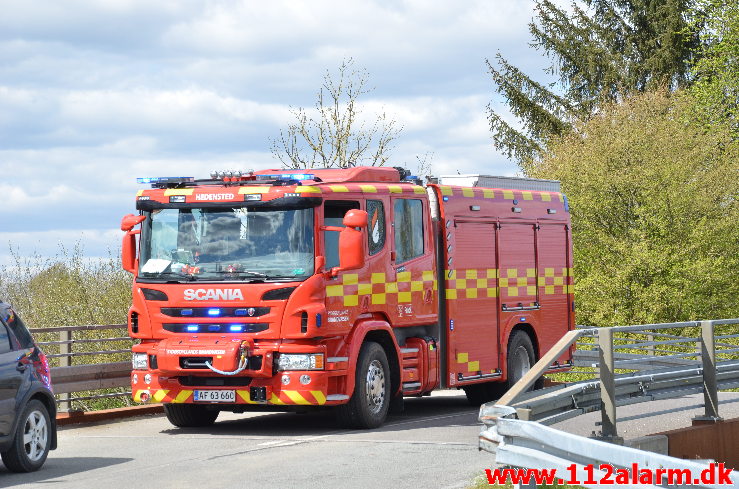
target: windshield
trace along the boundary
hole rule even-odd
[[[265,209],[241,207],[230,208],[219,207],[215,208],[178,208],[156,209],[146,213],[147,217],[142,233],[139,278],[183,281],[194,280],[303,280],[313,274],[314,256],[313,209]]]

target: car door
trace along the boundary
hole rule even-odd
[[[16,399],[18,391],[22,383],[23,377],[22,372],[17,369],[18,363],[18,351],[11,348],[11,342],[8,330],[4,322],[0,322],[0,436],[6,436],[10,434],[16,413]]]

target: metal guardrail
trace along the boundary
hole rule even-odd
[[[719,420],[717,389],[739,387],[739,319],[720,320],[603,328],[582,328],[568,333],[510,390],[499,401],[481,406],[480,419],[485,426],[480,435],[480,448],[495,453],[497,463],[530,468],[551,468],[563,471],[572,464],[576,464],[580,481],[586,480],[584,466],[591,464],[595,467],[595,480],[599,479],[597,467],[601,464],[609,464],[615,468],[631,469],[634,462],[641,468],[667,467],[690,470],[692,474],[698,474],[707,467],[697,463],[622,446],[623,440],[617,435],[616,406],[682,396],[686,394],[704,392],[705,410],[702,420]],[[579,340],[574,360],[575,367],[585,367],[581,374],[599,375],[597,379],[589,379],[531,392],[526,392],[558,357]],[[598,410],[601,410],[601,433],[594,439],[561,432],[546,425]],[[739,472],[733,471],[732,479],[739,488]],[[709,484],[695,487],[715,487]],[[595,484],[582,484],[591,487]]]
[[[32,328],[31,332],[36,336],[41,335],[58,334],[58,340],[40,341],[39,345],[42,349],[57,352],[46,354],[48,359],[59,366],[52,366],[50,370],[54,389],[60,411],[70,411],[72,401],[78,401],[131,396],[130,391],[79,396],[71,396],[73,393],[130,386],[131,360],[88,363],[83,363],[90,359],[110,359],[123,354],[130,354],[130,346],[134,341],[127,335],[115,334],[126,330],[127,324],[115,324],[113,325],[93,325]],[[121,348],[120,342],[125,342],[127,348]],[[117,346],[105,348],[105,344]]]

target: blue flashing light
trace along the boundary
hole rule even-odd
[[[172,183],[179,183],[190,182],[194,181],[194,177],[137,177],[137,183],[142,184]]]
[[[220,316],[221,312],[220,308],[210,308],[212,309],[208,309],[207,314],[212,317]]]
[[[198,332],[199,330],[199,325],[195,324],[196,325],[187,325],[186,327],[186,331],[189,332]]]
[[[243,309],[243,308],[241,309],[236,309],[233,313],[237,316],[246,316],[247,314],[247,309]]]
[[[299,181],[310,180],[315,180],[315,174],[305,173],[286,173],[284,174],[276,174],[262,175],[258,175],[258,180],[295,180]]]
[[[322,324],[322,317],[320,313],[317,313],[316,316],[316,327],[318,327],[320,328]]]
[[[221,326],[217,324],[213,324],[208,326],[208,331],[211,332],[218,332],[221,330]]]
[[[192,316],[193,312],[193,310],[191,309],[182,309],[181,312],[181,316]]]
[[[229,331],[232,332],[242,332],[244,327],[243,325],[239,324],[232,324],[231,326],[230,324]]]
[[[414,175],[408,175],[402,180],[407,181],[414,181],[419,180],[419,177]]]

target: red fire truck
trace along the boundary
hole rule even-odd
[[[574,323],[571,239],[567,200],[560,192],[529,189],[539,181],[510,178],[506,189],[419,183],[391,167],[358,167],[346,169],[277,170],[213,173],[210,179],[176,178],[139,179],[153,188],[138,192],[135,205],[140,214],[123,217],[122,267],[134,274],[133,301],[128,320],[129,334],[140,342],[133,347],[132,393],[135,401],[163,403],[169,420],[176,426],[206,426],[214,422],[220,411],[291,410],[332,406],[343,425],[370,428],[382,425],[391,407],[401,409],[404,396],[423,396],[438,388],[462,388],[472,404],[492,400],[518,380]],[[552,364],[551,372],[569,367],[571,351]]]

